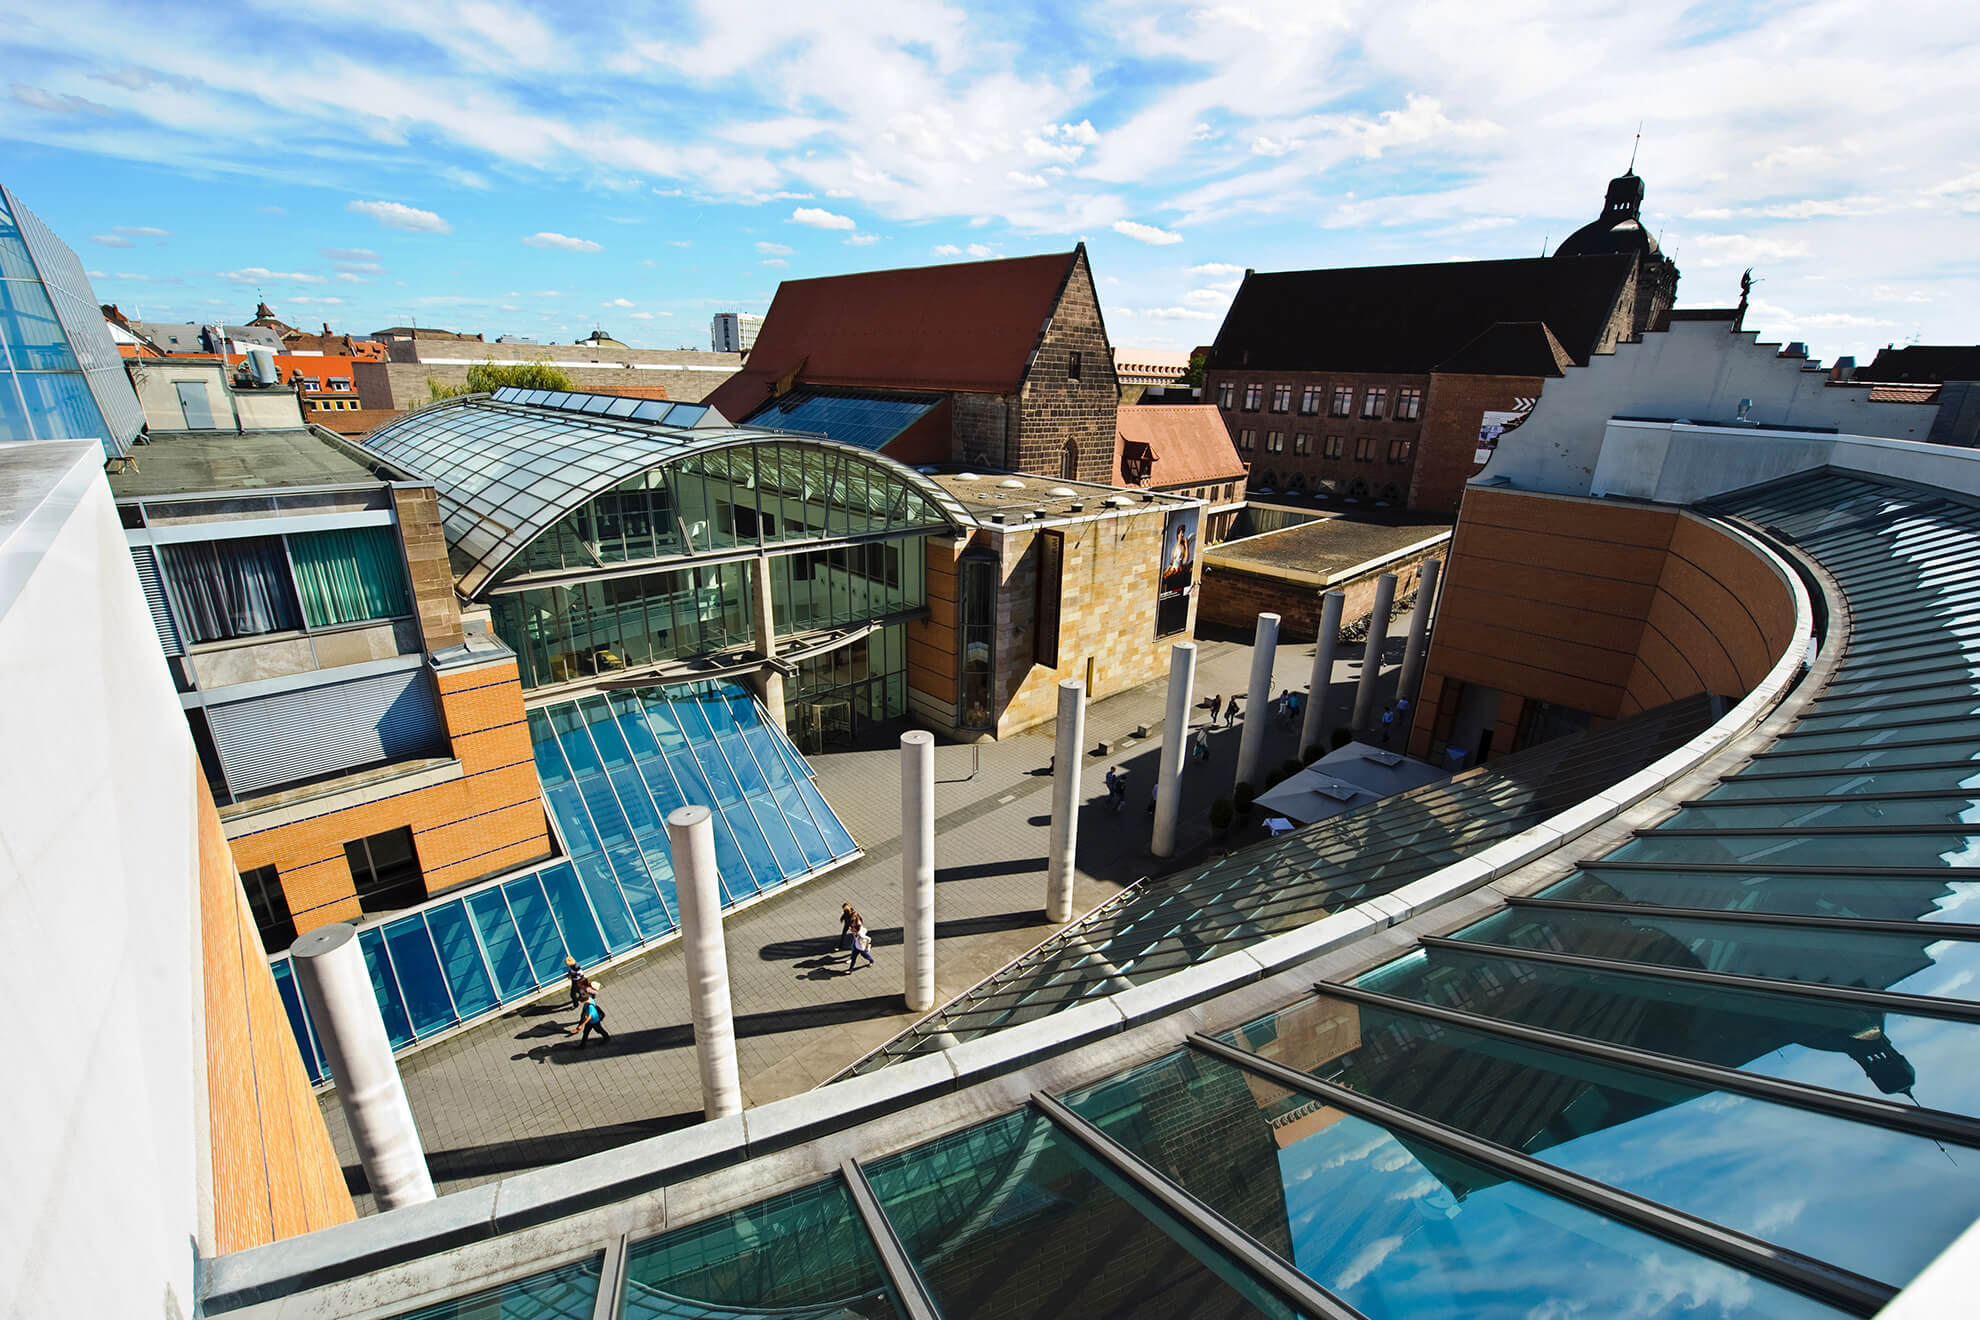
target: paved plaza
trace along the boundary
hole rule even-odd
[[[682,1128],[702,1119],[681,947],[675,940],[598,972],[612,1039],[583,1048],[565,1030],[575,1019],[561,990],[409,1054],[399,1062],[436,1185],[443,1193]],[[725,917],[725,930],[743,1098],[753,1106],[814,1088],[921,1017],[902,1009],[899,752],[886,750],[832,752],[811,758],[822,791],[866,853],[861,859]],[[937,1004],[953,999],[1054,933],[1044,908],[1054,724],[998,742],[936,747]],[[1151,800],[1167,679],[1095,701],[1088,708],[1074,910],[1083,914],[1140,877],[1199,863],[1214,852],[1264,837],[1256,816],[1248,831],[1215,840],[1206,815],[1213,799],[1230,796],[1241,726],[1211,732],[1209,760],[1186,764],[1177,857],[1166,861],[1150,856]],[[1210,694],[1239,693],[1247,684],[1252,654],[1249,638],[1199,638],[1196,723]],[[874,933],[875,966],[849,974],[837,946],[840,904],[858,907]],[[1339,649],[1326,728],[1347,722],[1360,665],[1359,644]],[[372,1210],[337,1097],[326,1092],[321,1106],[362,1211]],[[1272,690],[1304,690],[1314,654],[1311,643],[1279,647]],[[1297,755],[1297,728],[1260,711],[1269,724],[1265,766]],[[1109,805],[1103,774],[1111,764],[1129,770],[1129,803],[1117,815]],[[1399,660],[1402,640],[1392,634],[1385,660]],[[1113,746],[1108,756],[1092,754],[1101,739]]]

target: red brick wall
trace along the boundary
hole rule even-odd
[[[1516,398],[1539,398],[1545,382],[1539,377],[1438,374],[1431,375],[1409,498],[1409,508],[1445,512],[1456,511],[1464,494],[1466,482],[1484,466],[1475,461],[1478,428],[1485,410],[1513,410]]]
[[[1270,371],[1227,368],[1207,373],[1203,399],[1215,405],[1222,382],[1233,384],[1233,408],[1220,410],[1235,446],[1246,428],[1256,432],[1254,449],[1239,449],[1239,458],[1251,466],[1251,487],[1286,490],[1294,475],[1303,475],[1309,490],[1325,479],[1335,481],[1344,495],[1356,480],[1366,483],[1373,499],[1391,482],[1398,487],[1399,505],[1408,499],[1416,456],[1420,451],[1420,421],[1392,421],[1399,389],[1428,389],[1431,378],[1423,375]],[[1347,385],[1355,390],[1353,415],[1342,419],[1328,416],[1334,386]],[[1368,387],[1387,389],[1384,420],[1365,420],[1359,415]],[[1291,411],[1283,414],[1270,412],[1275,384],[1291,385]],[[1313,416],[1298,412],[1307,386],[1320,387],[1320,411]],[[1393,438],[1409,442],[1411,459],[1399,465],[1388,462],[1388,447]],[[1261,407],[1256,413],[1243,410],[1246,385],[1255,383],[1261,387]],[[1342,436],[1344,453],[1337,461],[1324,458],[1327,436]],[[1372,461],[1357,460],[1357,441],[1364,436],[1375,441]],[[1284,450],[1270,453],[1268,443],[1272,431],[1284,434]],[[1296,454],[1296,436],[1310,436],[1309,454]]]
[[[1440,545],[1405,563],[1385,565],[1353,579],[1324,586],[1278,578],[1211,563],[1204,566],[1198,609],[1198,626],[1216,624],[1248,630],[1254,628],[1257,614],[1270,611],[1281,615],[1280,641],[1310,642],[1317,638],[1324,594],[1336,589],[1344,592],[1343,625],[1366,617],[1373,611],[1378,579],[1384,571],[1397,574],[1396,600],[1401,600],[1415,589],[1422,559],[1441,556],[1444,548]]]
[[[410,825],[429,893],[548,856],[550,844],[514,662],[448,672],[439,676],[441,700],[454,755],[462,764],[462,778],[236,837],[231,846],[240,869],[275,865],[298,932],[361,915],[354,884],[343,849],[345,842]]]

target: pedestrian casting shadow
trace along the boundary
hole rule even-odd
[[[842,963],[847,951],[839,948],[837,936],[770,942],[759,947],[759,958],[763,961],[789,961],[801,969],[814,969]],[[1042,908],[936,922],[936,939],[960,938],[1021,928],[1045,922],[1046,916]],[[869,933],[874,948],[900,948],[905,941],[902,927],[870,928]],[[1025,869],[1038,869],[1045,859],[1037,859],[1037,863],[1024,863]]]
[[[1038,857],[937,868],[934,881],[939,884],[963,880],[1015,874],[1024,874],[1044,871],[1048,865],[1048,857]],[[1045,820],[1049,825],[1049,816]]]
[[[515,1035],[515,1040],[526,1040],[558,1036],[564,1034],[565,1026],[553,1019],[536,1023]],[[575,1017],[576,1010],[555,1009],[546,1011],[557,1012],[569,1011]]]
[[[738,1015],[734,1019],[734,1033],[739,1038],[812,1031],[820,1028],[901,1015],[904,1011],[900,993],[894,992],[793,1009]],[[616,1030],[607,1044],[595,1039],[581,1047],[575,1037],[562,1044],[544,1044],[512,1058],[562,1066],[579,1065],[604,1057],[691,1048],[694,1040],[691,1022],[660,1027]]]
[[[570,1160],[693,1126],[705,1119],[702,1111],[694,1110],[636,1121],[508,1141],[426,1152],[426,1161],[435,1183],[466,1179],[488,1179]],[[369,1195],[371,1189],[360,1165],[342,1167],[348,1189],[353,1196]]]

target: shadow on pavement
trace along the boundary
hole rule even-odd
[[[807,1031],[854,1022],[901,1015],[906,1011],[898,991],[806,1007],[735,1016],[734,1029],[738,1039]],[[631,1053],[684,1049],[693,1046],[692,1023],[637,1029],[623,1026],[608,1019],[611,1041],[583,1044],[557,1027],[558,1037],[511,1057],[515,1061],[530,1060],[564,1066],[584,1063],[587,1059]]]
[[[467,1179],[486,1179],[573,1159],[687,1128],[704,1120],[703,1112],[695,1110],[638,1121],[544,1135],[518,1140],[427,1152],[426,1159],[435,1184]],[[361,1167],[352,1164],[342,1170],[352,1196],[368,1196],[371,1190]]]

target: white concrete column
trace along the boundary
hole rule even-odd
[[[1085,685],[1078,679],[1069,679],[1059,682],[1046,905],[1048,919],[1060,925],[1072,919],[1084,729]]]
[[[1243,720],[1235,779],[1236,784],[1247,782],[1262,791],[1259,774],[1265,732],[1270,722],[1271,688],[1280,616],[1275,613],[1262,613],[1257,616],[1252,663],[1246,704],[1241,712]]]
[[[1172,645],[1167,707],[1158,763],[1158,782],[1151,847],[1153,855],[1164,858],[1173,856],[1180,809],[1181,776],[1190,737],[1189,718],[1193,695],[1193,680],[1198,650],[1192,640]]]
[[[381,1209],[389,1209],[432,1200],[435,1193],[415,1123],[393,1055],[355,927],[340,922],[310,930],[291,945],[292,969],[313,1023],[368,1184]]]
[[[1416,600],[1411,616],[1406,646],[1398,681],[1397,696],[1409,698],[1413,710],[1421,680],[1428,633],[1441,566],[1439,558],[1428,558],[1420,565]]]
[[[935,931],[934,738],[930,732],[916,730],[901,734],[901,793],[904,956],[903,961],[904,995],[909,1011],[923,1012],[933,1007],[935,996]]]
[[[1319,746],[1325,751],[1326,713],[1344,606],[1344,592],[1336,590],[1325,592],[1300,739],[1300,754],[1308,747]]]
[[[714,1119],[740,1113],[742,1108],[711,811],[707,806],[689,805],[674,809],[667,818],[667,831],[674,870],[689,993],[692,1026],[706,1118]]]
[[[757,650],[768,660],[776,655],[770,558],[760,554],[753,562],[752,579],[752,593],[753,639]],[[768,716],[780,732],[787,729],[784,675],[767,665],[760,672],[760,694]]]
[[[1377,693],[1377,685],[1397,580],[1395,574],[1383,573],[1377,580],[1375,600],[1364,645],[1363,659],[1351,724],[1357,737],[1370,727]]]

